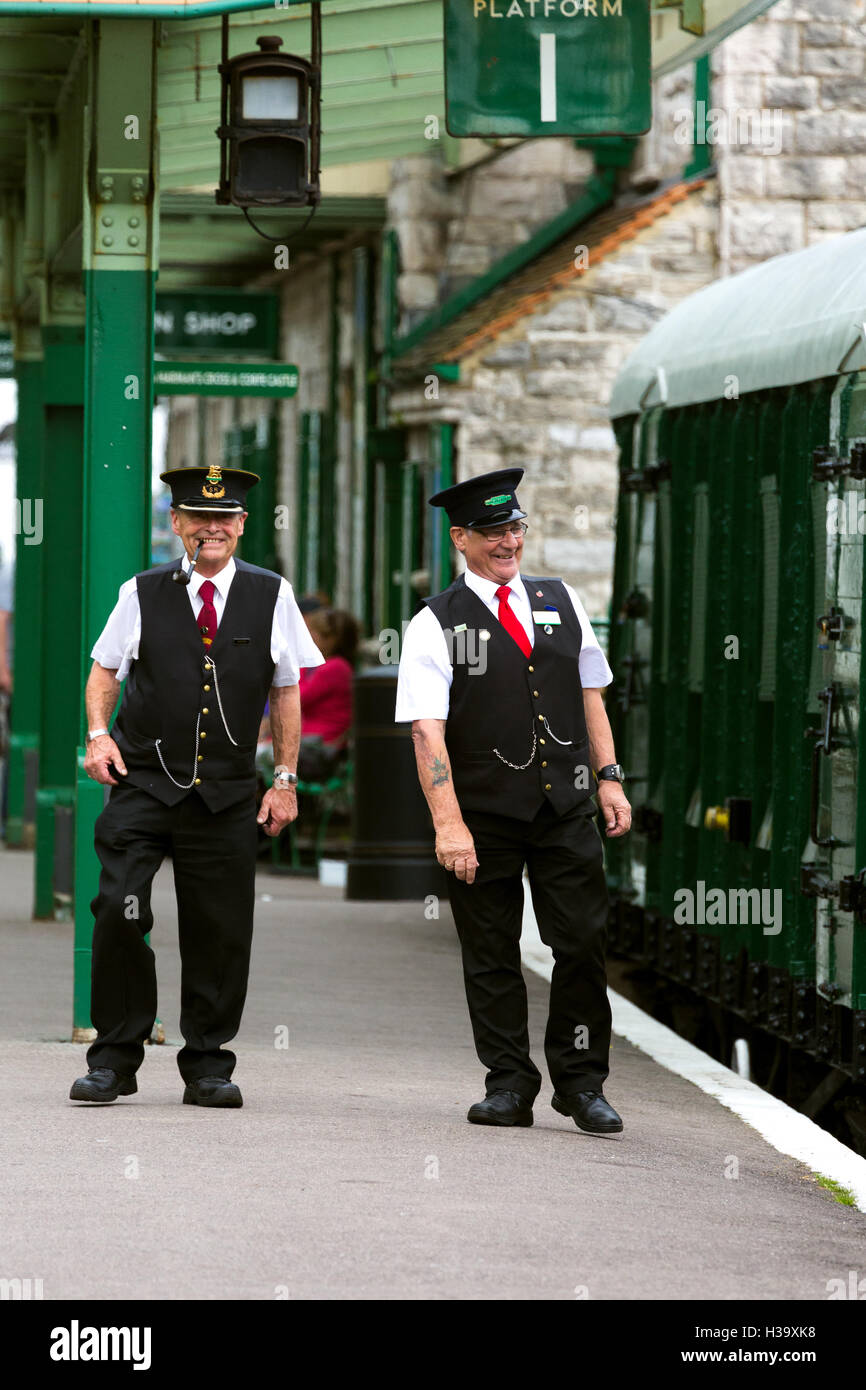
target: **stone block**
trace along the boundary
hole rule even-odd
[[[844,187],[838,191],[838,195],[849,199],[860,200],[866,187],[866,154],[851,156],[845,163],[845,176]]]
[[[575,534],[575,538],[552,538],[544,540],[543,549],[544,561],[547,572],[558,577],[569,573],[574,574],[608,575],[612,568],[614,541],[613,537],[595,539]]]
[[[802,248],[805,243],[805,224],[802,204],[798,202],[761,201],[752,203],[723,204],[721,211],[720,244],[726,247],[730,256],[746,262],[760,260]]]
[[[863,50],[858,48],[821,49],[805,49],[803,56],[803,71],[807,74],[832,76],[843,74],[854,76],[862,73],[864,62]]]
[[[397,286],[398,297],[402,306],[407,310],[430,309],[436,305],[438,296],[438,285],[436,276],[414,272],[405,272],[398,275]]]
[[[490,352],[484,355],[481,360],[485,367],[511,367],[527,365],[531,359],[530,344],[526,340],[516,339],[510,342],[501,342]]]
[[[811,234],[815,230],[838,232],[844,232],[856,229],[866,225],[866,201],[833,202],[817,201],[807,207],[807,225]]]
[[[578,442],[581,449],[592,451],[605,451],[617,449],[616,440],[612,428],[607,425],[585,428],[580,431]]]
[[[727,111],[739,107],[760,108],[765,102],[763,85],[765,80],[763,74],[744,72],[735,70],[723,73],[712,83],[709,109],[722,108]]]
[[[596,326],[599,332],[612,332],[646,333],[657,322],[663,314],[655,307],[643,302],[596,294],[593,301]]]
[[[458,242],[450,244],[447,254],[446,268],[448,273],[475,276],[484,274],[493,262],[495,255],[487,245]]]
[[[551,299],[534,312],[529,322],[529,337],[533,340],[537,332],[539,335],[558,331],[585,331],[593,328],[593,319],[589,298],[585,293],[568,290],[555,292]]]
[[[805,24],[804,33],[804,42],[811,47],[827,47],[840,46],[845,42],[843,25],[839,23],[814,22]]]
[[[727,199],[758,198],[765,197],[767,162],[762,155],[745,155],[730,150],[721,158],[718,165],[720,186],[723,197]]]
[[[798,151],[807,154],[849,154],[856,155],[866,148],[866,113],[841,110],[829,110],[815,113],[806,113],[796,118],[796,146]]]
[[[866,111],[866,85],[861,77],[846,77],[826,77],[821,84],[820,104],[823,108],[842,107],[858,111]]]
[[[799,52],[799,32],[797,26],[764,20],[757,20],[735,32],[718,46],[720,69],[723,73],[796,75],[800,71]]]
[[[408,179],[393,186],[389,192],[387,202],[389,220],[394,223],[407,219],[423,219],[431,221],[443,221],[455,215],[451,196],[447,190],[436,182],[417,179]]]
[[[845,160],[841,157],[780,157],[767,162],[767,191],[770,198],[793,198],[814,199],[831,198],[837,195],[843,184],[845,173]]]
[[[817,106],[819,97],[819,85],[817,77],[798,76],[790,77],[775,75],[769,75],[764,78],[763,103],[771,108],[808,109]]]
[[[403,219],[395,224],[400,250],[400,261],[402,269],[407,272],[424,271],[435,271],[441,267],[444,253],[444,239],[442,235],[442,224],[421,219]]]

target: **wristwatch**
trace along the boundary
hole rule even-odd
[[[611,780],[623,783],[625,779],[623,767],[619,764],[615,763],[603,767],[595,773],[597,781],[607,780]]]
[[[110,734],[108,728],[99,728],[94,730],[88,730],[86,737],[86,742],[88,743],[98,737]]]
[[[276,789],[287,789],[297,785],[298,781],[298,777],[296,773],[289,771],[287,765],[280,765],[274,768],[274,774],[273,787]]]

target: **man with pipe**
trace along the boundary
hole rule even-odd
[[[632,819],[600,690],[613,678],[576,592],[557,578],[535,578],[519,573],[526,523],[515,492],[524,470],[505,469],[466,480],[428,499],[448,513],[451,541],[464,556],[466,569],[445,592],[428,599],[406,629],[399,670],[396,721],[411,721],[419,779],[434,821],[437,860],[449,871],[448,892],[462,951],[466,992],[478,1056],[487,1069],[485,1098],[468,1109],[471,1124],[530,1127],[541,1077],[529,1053],[526,991],[519,960],[525,864],[541,939],[553,949],[554,962],[544,1051],[554,1089],[552,1107],[590,1134],[615,1134],[624,1126],[601,1090],[608,1073],[611,1026],[604,955],[608,903],[600,838],[594,823],[596,794],[608,838],[626,834]]]
[[[171,520],[188,556],[147,570],[122,585],[117,604],[92,652],[94,660],[86,691],[88,729],[85,771],[112,790],[96,825],[95,846],[102,868],[94,912],[91,1016],[98,1035],[87,1051],[88,1074],[73,1083],[69,1099],[104,1103],[132,1093],[157,1010],[155,956],[144,938],[152,927],[151,883],[165,855],[173,859],[182,965],[180,1026],[185,1042],[178,1055],[184,1103],[210,1107],[239,1107],[243,1096],[231,1077],[237,1057],[223,1045],[238,1033],[246,993],[253,921],[258,823],[273,837],[297,816],[295,785],[300,725],[299,666],[317,666],[323,659],[308,631],[286,579],[233,557],[247,517],[246,494],[259,477],[242,469],[182,468],[160,475],[172,490]],[[269,698],[276,774],[256,816],[255,756],[259,724]],[[107,727],[124,679],[123,699],[111,732]]]

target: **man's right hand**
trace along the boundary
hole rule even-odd
[[[101,784],[116,786],[121,784],[111,774],[108,768],[111,763],[120,774],[126,774],[127,770],[117,745],[109,734],[103,734],[90,741],[87,745],[84,763],[84,770],[90,778]]]
[[[436,855],[438,862],[459,879],[473,884],[479,863],[475,853],[474,839],[465,824],[460,821],[437,829],[436,834]]]

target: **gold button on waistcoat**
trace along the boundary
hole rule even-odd
[[[205,664],[204,669],[206,672],[210,672],[212,670],[212,666],[209,664]]]
[[[201,733],[200,731],[200,738],[202,739],[206,738],[206,732],[202,731]]]
[[[545,790],[550,790],[551,788],[551,784],[545,784]]]
[[[533,696],[537,698],[539,696],[539,692],[537,690],[533,690]]]
[[[207,707],[203,707],[202,710],[202,714],[206,715],[209,713],[209,709]]]
[[[539,714],[538,719],[540,720],[539,721],[543,722],[544,718],[543,714]]]
[[[201,778],[196,778],[195,781],[195,785],[200,785],[201,781]]]
[[[546,768],[548,764],[546,760],[541,763],[542,768]]]
[[[545,745],[546,741],[544,738],[538,740],[540,745]]]
[[[209,684],[203,685],[203,689],[205,692],[209,692],[211,688]]]
[[[530,672],[534,672],[534,666],[530,665],[528,667],[528,671]]]

